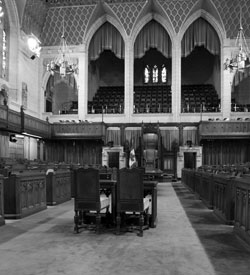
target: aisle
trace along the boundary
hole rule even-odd
[[[77,235],[73,233],[73,200],[57,206],[50,207],[46,210],[18,221],[10,221],[4,226],[0,227],[0,275],[54,275],[58,274],[87,275],[120,275],[130,274],[135,275],[179,275],[227,274],[250,274],[243,272],[250,268],[249,259],[244,266],[238,268],[239,273],[223,273],[219,271],[224,270],[228,263],[226,258],[220,259],[221,269],[214,270],[215,263],[211,263],[206,250],[195,230],[182,205],[187,200],[190,204],[195,201],[193,195],[179,183],[173,183],[174,189],[171,183],[158,183],[158,223],[156,228],[145,231],[142,238],[133,233],[117,236],[109,232],[98,235],[89,231],[84,231]],[[245,251],[237,261],[243,261],[250,258],[250,253]],[[202,212],[207,213],[206,208],[201,208]],[[176,194],[180,197],[180,201]]]

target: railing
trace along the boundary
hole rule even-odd
[[[0,122],[1,128],[5,128],[11,131],[20,132],[21,134],[21,116],[20,112],[17,112],[8,108],[8,106],[2,105],[0,105]]]
[[[230,138],[234,137],[249,138],[250,136],[250,122],[248,121],[220,121],[212,122],[204,121],[200,123],[199,128],[199,133],[201,138],[210,137],[214,137],[215,135],[218,139],[219,136],[222,137],[228,138],[230,135]]]
[[[24,114],[24,119],[23,132],[29,133],[30,134],[39,136],[49,138],[51,134],[51,128],[50,124],[46,121],[41,120],[33,117],[26,114]]]
[[[105,136],[106,130],[104,123],[100,122],[101,123],[54,123],[52,126],[52,137],[61,138],[66,138],[75,137],[75,138],[79,137],[84,138],[98,138],[96,139],[102,138]]]
[[[22,134],[24,133],[32,135],[39,136],[46,138],[49,138],[51,134],[50,125],[48,122],[31,116],[26,114],[25,113],[22,107],[20,111],[20,112],[15,111],[8,108],[8,106],[2,105],[0,105],[0,124],[1,128],[4,128],[9,131],[13,131],[13,132]]]

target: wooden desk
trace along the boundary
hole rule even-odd
[[[156,181],[150,181],[146,180],[145,182],[144,180],[144,194],[145,196],[149,194],[152,196],[152,203],[151,201],[152,207],[152,212],[150,218],[150,225],[151,229],[156,227],[157,219],[157,186],[158,182]],[[112,215],[111,213],[113,225],[114,224],[116,223],[116,180],[100,179],[100,188],[106,195],[110,195],[111,193],[111,209]]]
[[[162,170],[158,169],[154,169],[152,170],[145,170],[144,179],[144,180],[149,181],[153,181],[158,180],[161,176],[163,172]]]

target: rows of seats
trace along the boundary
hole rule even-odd
[[[220,110],[220,100],[216,91],[213,85],[209,84],[201,84],[199,85],[182,85],[181,93],[182,97],[181,96],[182,108],[182,112],[219,112]]]
[[[134,91],[134,113],[171,113],[171,91],[170,86],[143,85],[145,86],[135,86]],[[118,86],[113,86],[111,87],[100,87],[97,92],[93,98],[93,100],[88,102],[88,113],[124,113],[124,87]]]
[[[135,86],[134,89],[134,113],[171,113],[172,106],[171,104],[172,100],[171,87],[168,85],[161,86],[149,85],[146,85],[142,86]]]
[[[231,107],[231,111],[234,112],[250,112],[250,104],[240,104],[236,103],[236,102],[233,98],[232,100]]]
[[[88,113],[123,113],[124,111],[124,87],[122,86],[103,86],[105,87],[100,87],[93,98],[93,100],[88,102]]]
[[[134,87],[134,100],[133,113],[172,113],[172,94],[170,85],[143,85]],[[216,91],[213,85],[209,84],[205,85],[202,84],[198,85],[182,85],[181,92],[181,96],[182,112],[220,112],[220,100]],[[93,98],[93,100],[88,102],[88,113],[124,113],[124,86],[112,86],[110,87],[100,87]]]

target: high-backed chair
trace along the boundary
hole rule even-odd
[[[146,170],[153,170],[157,168],[158,168],[158,154],[159,138],[158,133],[148,132],[144,133],[143,133],[142,139],[143,149],[143,166],[144,166]]]
[[[156,168],[156,162],[158,159],[158,151],[154,149],[145,149],[143,153],[143,155],[145,163],[145,168],[148,170],[152,170]]]
[[[110,199],[104,194],[100,194],[99,170],[95,168],[80,168],[76,171],[75,190],[75,201],[74,205],[75,215],[74,219],[75,225],[74,231],[79,234],[79,228],[83,227],[87,213],[93,213],[96,217],[96,232],[99,233],[100,226],[101,222],[101,211],[106,209],[106,219],[109,211]]]
[[[128,168],[123,168],[118,171],[117,192],[117,208],[116,206],[117,216],[116,220],[117,226],[117,234],[120,234],[121,225],[124,225],[125,229],[128,230],[134,229],[138,231],[138,236],[143,236],[143,229],[149,228],[149,216],[148,212],[149,208],[149,198],[144,198],[144,184],[143,186],[144,169],[140,168],[134,168],[130,169]],[[129,226],[126,222],[129,216],[137,217],[139,223],[135,226]]]

